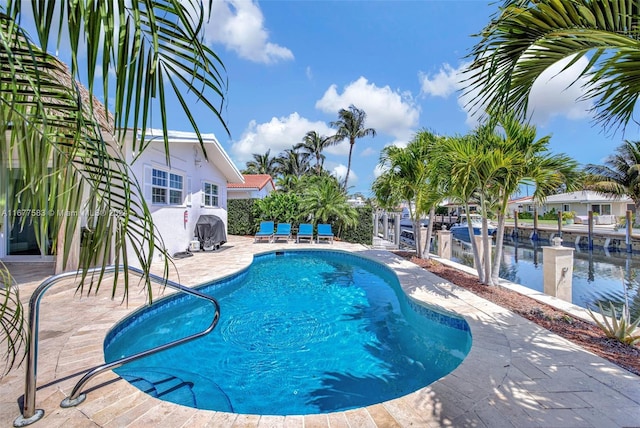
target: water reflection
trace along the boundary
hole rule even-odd
[[[640,295],[638,277],[640,270],[640,255],[617,251],[606,251],[602,249],[586,250],[578,247],[574,253],[574,261],[572,283],[572,303],[582,307],[597,308],[598,302],[608,307],[611,300],[619,311],[624,301],[628,302],[633,320],[640,315]],[[500,277],[538,291],[543,292],[543,258],[542,247],[550,244],[543,242],[527,240],[511,241],[506,240],[500,267]],[[459,240],[452,240],[452,260],[468,266],[473,266],[473,259],[470,244]],[[571,246],[565,242],[562,246]]]

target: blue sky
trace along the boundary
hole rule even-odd
[[[255,153],[264,153],[268,148],[274,154],[292,146],[310,129],[331,136],[330,121],[336,120],[338,110],[352,104],[368,112],[367,125],[379,131],[377,137],[358,140],[355,147],[349,185],[351,191],[370,195],[370,184],[379,172],[377,168],[380,150],[388,144],[406,144],[418,130],[425,128],[447,135],[468,133],[478,122],[464,108],[465,100],[461,96],[460,73],[469,59],[465,58],[478,38],[471,37],[487,24],[497,5],[486,1],[253,1],[217,2],[213,19],[207,30],[207,39],[226,64],[229,80],[228,107],[225,113],[232,136],[230,140],[218,126],[213,130],[239,168]],[[600,163],[626,138],[635,138],[638,128],[631,124],[625,134],[605,134],[599,126],[593,124],[588,101],[575,101],[583,93],[579,85],[568,86],[577,74],[571,69],[556,76],[558,70],[552,70],[536,84],[531,97],[531,121],[538,126],[539,136],[551,134],[552,151],[567,153],[581,163]],[[328,149],[325,167],[343,175],[347,164],[348,144]]]
[[[269,149],[275,155],[299,142],[306,132],[313,130],[325,135],[333,135],[328,123],[336,120],[338,111],[353,104],[367,112],[367,126],[377,129],[377,137],[358,140],[355,146],[349,183],[350,192],[361,192],[370,197],[370,185],[378,173],[379,151],[388,144],[405,145],[418,130],[425,128],[444,135],[466,134],[477,124],[476,118],[464,109],[467,99],[462,99],[461,73],[469,59],[465,58],[477,40],[471,35],[483,29],[498,6],[494,1],[429,1],[425,0],[405,1],[368,0],[364,1],[250,0],[215,0],[212,19],[205,29],[207,42],[221,58],[226,67],[229,85],[224,113],[232,137],[198,105],[192,106],[202,132],[214,132],[240,170],[255,152],[263,154]],[[637,139],[638,127],[631,123],[625,133],[608,134],[592,121],[588,101],[575,101],[584,92],[579,84],[567,87],[577,76],[574,67],[562,72],[560,64],[538,80],[532,92],[530,117],[540,136],[551,134],[552,151],[566,153],[582,164],[601,163],[624,139]],[[343,177],[346,170],[348,146],[346,142],[327,150],[326,168]],[[189,124],[181,115],[169,116],[169,125],[172,130],[189,131]]]

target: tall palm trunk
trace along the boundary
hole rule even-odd
[[[499,284],[499,275],[500,263],[502,258],[505,224],[505,214],[501,212],[498,215],[498,223],[496,235],[495,251],[491,276],[493,285]]]
[[[430,260],[430,246],[433,234],[433,224],[435,217],[435,205],[432,205],[429,212],[429,219],[427,231],[426,240],[423,253],[425,259]]]
[[[465,202],[464,206],[465,208],[465,213],[467,213],[467,225],[471,243],[474,259],[474,263],[478,274],[478,278],[481,283],[485,284],[485,275],[482,263],[479,254],[479,249],[478,249],[473,228],[470,217],[470,212],[468,203]]]
[[[351,139],[350,140],[350,148],[349,152],[347,170],[344,183],[344,191],[346,192],[348,184],[348,180],[350,172],[351,163],[352,155],[353,148],[355,144],[355,139],[353,138]]]

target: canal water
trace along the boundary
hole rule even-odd
[[[574,260],[572,284],[572,304],[598,311],[598,302],[608,309],[611,300],[619,313],[625,301],[629,305],[632,321],[640,317],[640,254],[617,251],[606,251],[602,248],[591,250],[577,248],[574,252]],[[542,247],[549,243],[526,240],[512,241],[505,238],[505,243],[499,277],[543,293],[543,256]],[[452,260],[468,266],[474,266],[470,243],[454,239],[452,247]]]

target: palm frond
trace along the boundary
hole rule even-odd
[[[513,110],[521,117],[527,113],[528,100],[533,84],[545,70],[562,60],[568,60],[563,70],[575,65],[585,56],[589,59],[586,64],[579,72],[573,83],[583,82],[585,93],[584,98],[594,100],[595,120],[607,128],[623,126],[631,119],[640,87],[640,79],[637,71],[640,67],[640,47],[638,26],[640,6],[637,1],[619,0],[602,1],[582,0],[509,1],[479,35],[481,39],[469,55],[473,60],[466,78],[466,94],[480,93],[468,106],[478,109],[482,107],[491,112],[496,112]]]

